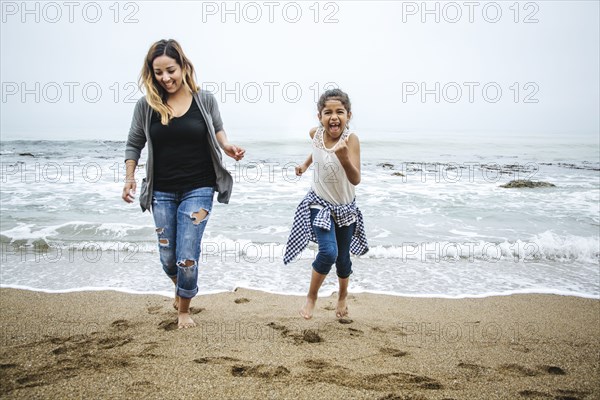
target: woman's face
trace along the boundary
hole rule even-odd
[[[154,59],[152,64],[153,68],[154,76],[157,81],[170,96],[178,92],[183,86],[183,77],[182,70],[176,60],[166,55],[162,55]]]

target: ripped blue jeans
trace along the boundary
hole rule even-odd
[[[177,295],[183,298],[192,298],[197,294],[198,266],[201,250],[201,241],[213,204],[214,191],[213,187],[204,187],[188,191],[180,192],[167,192],[153,191],[152,208],[158,239],[160,259],[164,271],[172,279],[177,278]]]

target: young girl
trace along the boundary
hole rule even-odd
[[[301,176],[314,161],[314,176],[311,189],[297,208],[291,233],[289,237],[284,258],[285,265],[291,261],[306,248],[309,240],[318,243],[318,253],[312,265],[313,269],[306,303],[300,311],[301,316],[309,320],[312,316],[318,295],[318,291],[334,263],[337,271],[339,288],[336,316],[340,318],[349,315],[346,301],[349,278],[352,272],[350,254],[364,255],[368,250],[362,215],[355,203],[355,186],[359,184],[361,179],[360,160],[360,145],[357,135],[349,132],[348,123],[351,117],[351,105],[348,95],[339,89],[327,90],[318,101],[318,115],[320,127],[311,129],[309,134],[312,140],[312,153],[305,162],[296,168],[296,175]]]
[[[223,163],[220,149],[236,160],[242,160],[245,150],[229,143],[224,130],[217,104],[212,94],[200,90],[195,81],[194,68],[176,40],[160,40],[151,46],[144,61],[140,79],[140,86],[144,86],[146,94],[136,105],[125,151],[126,179],[122,194],[123,200],[129,203],[133,202],[136,188],[135,170],[143,148],[148,143],[148,158],[146,164],[146,177],[142,182],[140,200],[142,211],[149,209],[153,212],[158,240],[160,259],[164,271],[176,286],[175,307],[178,311],[178,328],[188,328],[196,325],[189,315],[190,300],[197,294],[198,263],[202,236],[212,209],[214,191],[218,192],[218,202],[227,203],[231,194],[233,180]]]

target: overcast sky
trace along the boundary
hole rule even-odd
[[[469,131],[599,135],[599,1],[568,1],[428,2],[392,1],[289,2],[285,1],[217,2],[136,1],[132,2],[36,2],[2,1],[1,50],[1,139],[101,139],[126,140],[135,100],[141,96],[135,85],[148,47],[155,41],[167,37],[177,39],[196,68],[198,82],[217,96],[227,132],[237,138],[291,138],[303,135],[316,123],[316,99],[327,85],[337,86],[348,92],[353,103],[354,127],[360,132],[412,132]]]

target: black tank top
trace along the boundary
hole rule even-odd
[[[159,114],[154,110],[151,122],[150,133],[154,154],[154,189],[159,191],[170,192],[186,191],[202,187],[214,187],[217,182],[209,146],[207,125],[195,100],[192,98],[192,103],[188,111],[183,116],[172,118],[166,126],[161,123]]]

